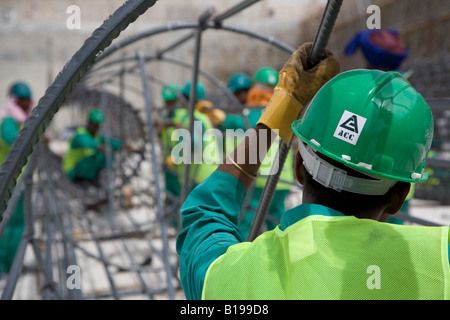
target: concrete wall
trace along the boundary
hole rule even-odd
[[[66,63],[98,26],[124,2],[120,0],[1,0],[0,6],[0,102],[5,101],[7,90],[12,82],[18,80],[27,81],[32,87],[36,100],[40,98]],[[202,48],[201,67],[225,81],[232,72],[243,71],[251,73],[257,68],[265,64],[280,67],[288,55],[270,46],[244,36],[231,34],[220,31],[208,30],[204,35]],[[298,26],[301,20],[312,13],[323,8],[324,1],[272,0],[262,0],[225,21],[240,27],[267,34],[295,46],[298,38]],[[241,1],[221,0],[214,1],[200,0],[189,1],[181,0],[160,0],[135,22],[126,29],[114,43],[118,42],[134,34],[156,27],[179,21],[184,22],[195,21],[202,12],[212,6],[220,13]],[[166,33],[146,39],[124,49],[112,56],[111,60],[119,57],[135,55],[137,49],[149,54],[176,40],[182,35],[190,31],[182,31]],[[175,81],[179,83],[189,80],[191,76],[189,71],[160,64],[155,67],[149,67],[152,74],[157,74],[165,81]],[[172,51],[169,56],[191,63],[193,59],[193,41]],[[67,21],[70,16],[66,11],[70,5],[77,5],[80,9],[81,28],[72,30],[67,27]]]

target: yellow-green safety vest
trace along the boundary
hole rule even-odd
[[[172,148],[179,142],[175,141],[172,141],[172,135],[176,128],[175,126],[171,126],[162,130],[160,135],[161,137],[161,142],[163,146],[163,151],[164,157],[170,156],[171,154]],[[172,121],[175,125],[178,124],[182,125],[182,122],[184,118],[187,114],[187,110],[183,108],[176,108],[171,118]]]
[[[450,270],[448,256],[448,245],[449,227],[429,227],[396,225],[348,216],[336,217],[314,215],[303,219],[290,226],[283,231],[278,227],[263,234],[252,242],[246,242],[229,247],[228,251],[213,262],[208,268],[203,287],[202,299],[269,299],[273,300],[290,299],[352,300],[365,299],[383,300],[442,299],[450,299]]]
[[[195,137],[202,140],[202,164],[195,164],[192,162],[189,167],[190,177],[197,185],[209,176],[209,175],[217,169],[218,165],[221,161],[222,151],[221,153],[222,148],[219,149],[219,145],[217,139],[211,139],[208,141],[204,141],[203,137]],[[196,110],[194,112],[194,120],[200,121],[202,122],[204,131],[203,134],[208,130],[215,129],[211,121],[207,115]],[[185,128],[188,128],[189,123],[189,119],[188,114],[185,114],[182,121]],[[214,152],[208,152],[210,151],[216,151]]]
[[[76,166],[77,163],[83,159],[96,153],[96,150],[91,148],[72,148],[71,146],[73,139],[76,135],[84,134],[91,135],[88,130],[84,127],[78,127],[75,132],[75,136],[69,141],[69,149],[63,157],[62,162],[62,166],[63,172],[67,174],[71,170]],[[93,138],[100,143],[102,138],[98,134]]]
[[[287,156],[280,175],[279,180],[276,187],[276,190],[288,190],[292,187],[290,183],[294,183],[293,156],[293,151],[291,148]],[[267,182],[268,175],[261,175],[262,169],[266,172],[270,172],[272,166],[277,153],[278,144],[273,144],[270,148],[266,157],[259,170],[259,174],[255,180],[255,187],[260,188],[264,188]],[[268,161],[266,160],[270,158],[273,160]]]

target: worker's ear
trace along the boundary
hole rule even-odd
[[[295,160],[295,165],[294,170],[297,181],[302,185],[303,185],[304,179],[304,171],[303,160],[300,154],[300,152],[297,152]]]
[[[402,207],[407,196],[409,192],[411,185],[410,183],[402,182],[397,182],[389,191],[390,201],[388,205],[385,210],[385,213],[390,214],[394,214],[398,212],[401,208]]]

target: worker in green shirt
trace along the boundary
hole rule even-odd
[[[213,118],[217,128],[222,132],[223,142],[223,159],[226,160],[226,155],[234,149],[240,141],[240,138],[244,136],[246,130],[250,128],[250,125],[243,114],[249,91],[252,85],[251,77],[245,73],[239,72],[231,75],[228,81],[227,87],[230,91],[236,97],[236,101],[240,103],[236,112],[226,112],[217,108],[212,112],[207,109],[202,110]],[[227,130],[233,133],[227,136]]]
[[[107,148],[105,136],[99,134],[100,126],[105,120],[105,114],[101,110],[94,108],[88,113],[86,126],[81,126],[76,129],[75,133],[69,142],[69,150],[63,155],[62,166],[63,171],[73,182],[81,182],[85,181],[93,184],[99,186],[99,172],[106,167],[107,161],[106,156]],[[109,137],[109,146],[111,153],[111,162],[114,162],[114,152],[123,148],[129,152],[137,153],[142,155],[143,150],[134,148],[127,145],[123,145],[117,138]]]
[[[87,181],[97,185],[99,184],[98,177],[100,170],[106,168],[106,152],[105,137],[99,133],[100,125],[105,121],[105,115],[100,109],[94,109],[89,112],[86,125],[78,127],[69,143],[69,148],[63,157],[62,165],[64,173],[73,181]],[[110,143],[111,151],[116,151],[120,149],[121,145],[120,141],[114,138],[110,138]]]
[[[0,111],[0,165],[4,162],[9,151],[12,145],[17,138],[20,131],[24,123],[30,114],[34,105],[31,89],[28,84],[22,81],[19,81],[12,84],[8,93],[8,99],[5,108]],[[8,223],[0,238],[0,273],[9,271],[16,253],[25,226],[24,217],[23,193],[19,199]]]
[[[201,183],[205,179],[216,169],[221,160],[220,144],[217,137],[208,138],[207,135],[214,132],[212,130],[216,128],[218,123],[222,122],[224,114],[221,110],[214,108],[212,102],[206,99],[206,86],[199,80],[196,86],[196,94],[194,104],[194,110],[192,122],[194,120],[194,131],[190,133],[190,140],[188,144],[191,148],[191,153],[189,169],[189,190]],[[189,101],[192,83],[188,80],[182,88],[181,92],[186,101]],[[183,129],[188,130],[190,126],[190,119],[187,111],[181,118],[181,124]],[[178,157],[181,155],[172,153],[173,156]],[[187,144],[187,141],[182,142]]]
[[[179,101],[179,96],[181,93],[181,88],[171,82],[170,84],[164,85],[161,90],[161,96],[164,103],[164,109],[163,122],[158,128],[158,132],[162,145],[164,162],[163,162],[165,182],[168,203],[174,202],[171,199],[179,197],[181,193],[182,165],[175,165],[171,158],[172,148],[175,146],[176,142],[172,140],[172,135],[176,129],[182,128],[182,120],[187,113],[186,108],[182,107]]]
[[[307,60],[313,43],[305,43],[296,50],[279,73],[280,78],[272,98],[258,122],[255,134],[248,137],[236,149],[233,155],[234,162],[222,164],[210,177],[190,193],[181,209],[183,229],[177,239],[181,280],[187,299],[442,299],[450,297],[450,271],[448,249],[449,227],[427,227],[398,225],[385,223],[387,217],[399,211],[410,189],[410,184],[426,180],[425,161],[433,137],[433,120],[431,111],[423,97],[397,72],[362,69],[350,70],[339,74],[339,64],[329,50],[318,64],[309,70]],[[295,163],[296,178],[303,187],[302,204],[284,213],[278,226],[273,230],[265,232],[251,242],[243,242],[237,224],[239,210],[246,193],[253,182],[261,162],[250,163],[248,151],[266,140],[266,151],[272,141],[264,138],[270,129],[277,129],[282,140],[289,143],[294,133],[300,141]],[[238,163],[238,154],[246,154],[244,162]]]

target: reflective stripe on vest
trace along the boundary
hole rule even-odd
[[[88,130],[84,127],[80,127],[76,129],[74,137],[69,141],[69,149],[63,157],[62,162],[62,168],[64,173],[67,173],[75,167],[77,163],[84,158],[92,155],[96,153],[96,149],[88,148],[72,148],[72,141],[76,135],[87,135],[91,136]],[[100,142],[101,139],[99,135],[97,135],[93,138],[97,141]]]
[[[202,295],[203,299],[346,299],[352,300],[365,299],[449,299],[450,285],[450,270],[448,256],[448,241],[449,227],[402,226],[352,217],[331,217],[314,215],[301,220],[282,231],[278,228],[263,234],[251,243],[246,242],[229,247],[228,251],[213,262],[208,269],[205,279]]]

